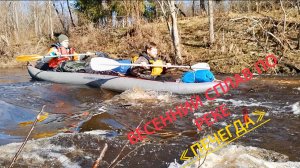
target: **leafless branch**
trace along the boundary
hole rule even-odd
[[[136,147],[136,148],[129,152],[115,164],[112,168],[116,167],[116,166],[128,156],[135,151],[141,147],[145,145],[146,144],[142,144]]]
[[[281,45],[284,49],[284,46],[280,39],[278,38],[272,33],[268,31],[267,30],[267,34],[271,35],[271,36],[277,40]]]
[[[12,168],[19,155],[23,149],[27,142],[35,126],[38,121],[38,119],[39,119],[42,112],[44,111],[45,105],[42,107],[42,109],[38,114],[36,117],[35,121],[33,123],[31,128],[22,144],[17,152],[14,157],[13,160],[12,160],[10,165],[9,168]]]
[[[116,158],[112,161],[108,167],[109,168],[113,166],[113,165],[118,159],[123,151],[124,151],[125,147],[129,144],[129,140],[128,140],[119,153]],[[136,128],[137,128],[141,125],[144,120],[142,120],[138,125]],[[151,111],[148,111],[146,115],[146,117],[149,116],[149,112]]]
[[[102,160],[106,152],[108,147],[107,143],[105,143],[104,147],[100,154],[98,158],[95,162],[92,168],[97,168],[100,164],[100,163]]]
[[[283,10],[284,14],[284,19],[283,32],[283,36],[285,34],[286,24],[286,14],[285,10],[283,6],[282,0],[280,0],[281,9]]]
[[[203,162],[197,167],[199,168],[203,165],[207,157],[208,151],[209,150],[206,151],[205,156]],[[208,149],[209,149],[210,142],[209,140],[208,146],[207,150]],[[210,129],[211,134],[213,134],[212,131],[212,129]],[[199,158],[199,164],[200,162],[201,158],[200,160]],[[199,136],[199,138],[200,138],[200,137]]]

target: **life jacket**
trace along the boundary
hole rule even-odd
[[[150,64],[155,65],[163,65],[163,61],[158,59],[150,59],[150,57],[145,53],[141,53],[139,56],[135,55],[133,56],[131,60],[133,64],[139,57],[143,57],[147,59]],[[160,75],[163,71],[163,67],[151,67],[151,74],[152,76],[156,76]]]
[[[49,67],[52,68],[57,68],[59,64],[60,65],[63,62],[67,61],[72,60],[75,58],[73,57],[69,57],[65,56],[67,57],[63,57],[57,58],[59,57],[52,58],[49,62]],[[75,49],[73,48],[66,48],[62,46],[58,43],[54,43],[56,44],[51,45],[51,47],[55,47],[61,55],[66,55],[73,54],[75,53]]]
[[[152,69],[151,74],[152,76],[156,76],[160,75],[163,71],[163,67],[157,66],[159,67],[152,67],[151,71]],[[161,60],[149,60],[149,62],[153,65],[163,65],[163,61]]]

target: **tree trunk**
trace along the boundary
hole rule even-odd
[[[201,15],[202,11],[205,13],[206,13],[205,4],[204,0],[200,0],[200,13]]]
[[[161,8],[163,15],[164,19],[165,18],[167,25],[168,30],[171,36],[172,33],[171,28],[171,26],[169,20],[169,15],[167,15],[165,8],[165,2],[163,1],[157,1],[159,4]]]
[[[14,25],[14,32],[17,43],[19,40],[19,27],[18,16],[17,12],[16,3],[20,3],[18,2],[13,2],[12,6],[13,10],[11,11],[13,11],[13,15],[14,19],[13,19],[15,24]]]
[[[172,33],[171,38],[172,36],[173,45],[175,52],[175,59],[177,63],[182,63],[183,59],[182,61],[181,50],[180,41],[177,22],[177,15],[176,11],[175,2],[172,0],[168,0],[168,2],[171,14],[172,26]]]
[[[192,3],[192,15],[194,18],[195,14],[195,0],[193,0]]]
[[[140,3],[142,3],[138,0],[136,0],[134,4],[133,5],[134,10],[133,8],[133,10],[135,18],[134,26],[136,30],[136,33],[137,35],[140,34]]]
[[[49,12],[48,15],[49,13],[48,19],[49,17],[49,32],[50,30],[49,34],[50,32],[50,37],[53,41],[54,37],[53,28],[52,18],[52,14],[51,1],[48,1],[48,8]]]
[[[185,18],[187,16],[175,3],[176,10],[177,8],[181,15],[182,14]]]
[[[298,11],[298,15],[300,15],[300,0],[297,0],[296,4]]]
[[[9,10],[6,10],[5,23],[5,31],[4,32],[6,33],[6,37],[8,37],[9,39],[10,35],[10,22],[11,24],[10,19]],[[9,2],[5,2],[5,9],[9,9],[9,5],[10,3]]]
[[[258,2],[256,2],[256,12],[259,13],[260,13],[260,5],[259,7],[260,3]]]
[[[34,19],[35,31],[36,36],[38,36],[38,25],[37,10],[37,2],[35,1],[33,1],[33,10],[34,14],[32,15],[34,15]]]
[[[60,0],[61,14],[62,15],[60,15],[62,19],[64,26],[67,32],[68,32],[69,28],[69,25],[65,17],[63,4]]]
[[[71,22],[73,27],[77,27],[76,26],[74,22],[73,18],[70,7],[69,0],[67,0],[68,11],[69,11]]]
[[[60,16],[59,12],[55,5],[55,3],[56,2],[52,3],[55,10],[58,18],[59,18],[61,24],[64,30],[64,33],[67,33],[67,28],[66,28],[64,23],[61,17]]]
[[[298,33],[298,44],[297,49],[300,50],[300,28],[298,28],[299,32]]]
[[[285,10],[283,6],[282,0],[280,0],[280,2],[281,8],[284,14],[284,18],[283,29],[283,36],[285,34],[286,26],[286,14]]]
[[[61,15],[64,16],[64,8],[62,2],[60,2],[61,10]]]
[[[214,15],[213,10],[213,2],[212,0],[208,0],[208,4],[209,18],[209,28],[210,40],[210,44],[213,44],[215,42],[214,33],[214,24],[213,22],[214,18],[213,13]]]
[[[129,26],[129,8],[126,1],[123,0],[124,7],[126,20],[126,25]]]

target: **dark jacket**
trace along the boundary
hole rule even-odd
[[[145,67],[147,68],[140,66],[134,66],[136,67],[132,67],[130,72],[133,76],[145,79],[153,80],[158,76],[153,76],[151,75],[152,69],[151,67]],[[143,62],[146,62],[147,64],[151,64],[150,62],[151,58],[150,57],[146,52],[142,52],[139,56],[139,58],[133,63],[135,64],[139,64]],[[165,71],[165,68],[164,69]]]

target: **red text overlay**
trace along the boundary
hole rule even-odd
[[[142,126],[136,128],[133,132],[129,132],[127,136],[131,144],[134,144],[146,138],[146,135],[151,135],[167,126],[167,124],[172,123],[180,118],[186,117],[188,113],[193,113],[200,107],[204,105],[199,95],[194,95],[184,103],[177,106],[173,109],[169,109],[165,114],[155,118],[147,122]],[[231,88],[235,89],[242,83],[248,82],[253,78],[253,74],[248,67],[241,71],[241,74],[236,74],[232,77],[228,77],[223,81],[206,90],[205,95],[207,100],[211,101],[219,97],[223,94],[227,93]],[[215,122],[225,117],[228,117],[230,114],[225,107],[225,105],[221,105],[214,111],[206,114],[202,117],[195,119],[195,123],[200,132],[202,129],[201,127],[204,123],[210,126]],[[262,74],[262,71],[266,71],[270,68],[274,68],[277,64],[277,58],[272,54],[270,54],[265,57],[265,60],[259,60],[254,64],[253,68],[258,74]],[[147,129],[150,124],[156,130],[150,131]],[[209,93],[213,92],[216,94],[212,97],[210,97]],[[214,122],[210,122],[210,118],[214,118]]]

